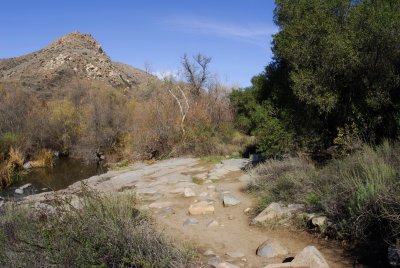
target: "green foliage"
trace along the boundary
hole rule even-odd
[[[78,209],[73,206],[69,198],[60,199],[52,202],[52,209],[43,208],[37,212],[28,206],[10,205],[5,208],[0,219],[0,243],[2,247],[0,254],[0,266],[5,267],[145,267],[190,267],[190,260],[193,256],[190,250],[180,248],[160,234],[156,232],[149,218],[134,208],[135,199],[132,194],[122,194],[102,197],[90,190],[84,189],[82,196],[77,201],[82,207]]]
[[[0,138],[0,156],[4,156],[7,153],[11,146],[15,146],[17,143],[19,139],[18,135],[14,134],[16,133],[9,132],[5,132]]]
[[[257,122],[251,120],[255,107],[267,101],[274,107],[275,117],[286,132],[292,133],[293,141],[297,148],[313,151],[326,148],[334,144],[336,139],[340,145],[347,147],[348,139],[356,137],[371,142],[379,142],[385,138],[396,138],[400,133],[399,113],[400,109],[400,50],[398,45],[400,41],[400,2],[395,0],[383,1],[364,0],[360,1],[337,0],[333,1],[307,0],[276,0],[275,22],[279,27],[279,32],[273,36],[273,46],[274,58],[262,74],[255,76],[252,81],[252,87],[244,91],[239,103],[238,92],[234,92],[233,98],[238,106],[237,113],[238,126],[249,132],[259,126]],[[269,117],[268,112],[264,112],[264,117]]]

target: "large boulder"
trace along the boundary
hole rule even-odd
[[[287,255],[288,251],[285,247],[280,244],[280,242],[274,239],[270,238],[269,238],[259,246],[256,251],[257,256],[270,258],[275,257],[281,255]]]
[[[265,223],[271,221],[275,221],[284,220],[292,218],[295,214],[303,210],[304,209],[304,205],[300,204],[290,204],[287,206],[285,206],[280,203],[272,203],[253,219],[252,224],[263,223]]]
[[[191,205],[190,206],[188,210],[190,215],[198,215],[209,214],[214,213],[214,209],[215,210],[213,205],[212,202],[202,201]]]
[[[269,264],[263,268],[329,268],[328,264],[320,252],[313,246],[307,246],[307,247],[303,249],[300,253],[299,252],[291,262],[273,264]]]
[[[291,263],[294,264],[308,265],[310,268],[329,268],[328,264],[318,249],[317,249],[313,246],[306,246],[301,252],[297,254]]]

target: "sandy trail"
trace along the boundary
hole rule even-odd
[[[202,252],[211,251],[223,260],[241,267],[262,267],[270,263],[280,263],[284,258],[293,256],[307,246],[312,245],[320,250],[332,268],[337,267],[351,267],[351,261],[343,256],[343,252],[336,243],[319,239],[305,232],[291,231],[287,228],[277,228],[273,229],[249,225],[251,219],[248,213],[243,212],[247,208],[253,208],[255,204],[254,198],[240,190],[250,178],[241,169],[247,163],[247,159],[229,159],[217,164],[206,163],[198,159],[186,158],[179,158],[157,162],[151,165],[143,164],[136,164],[124,170],[112,171],[102,175],[91,177],[85,181],[88,185],[102,192],[109,192],[122,191],[134,188],[138,195],[141,208],[149,211],[157,222],[157,228],[180,243],[189,243],[199,250],[199,254],[204,267],[208,267],[207,262],[211,256],[204,256]],[[256,248],[268,238],[274,238],[287,248],[289,253],[285,256],[270,258],[256,256]],[[189,215],[188,208],[192,205],[203,201],[208,202],[214,206],[214,213],[203,215]],[[224,208],[221,196],[228,193],[240,200],[240,204]],[[80,183],[76,183],[61,192],[72,193],[79,191]],[[27,197],[28,200],[40,201],[46,198],[47,193]],[[232,257],[226,254],[229,252],[240,253],[238,257]],[[198,222],[195,224],[183,224],[188,219]],[[196,195],[185,198],[185,193],[189,195]],[[207,225],[214,220],[213,224]]]

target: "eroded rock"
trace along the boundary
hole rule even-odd
[[[239,199],[234,196],[230,194],[224,194],[223,197],[223,205],[226,206],[234,206],[239,204],[242,202]]]

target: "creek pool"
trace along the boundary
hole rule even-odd
[[[32,169],[22,176],[21,180],[8,187],[4,190],[0,192],[0,196],[7,198],[17,198],[32,194],[55,190],[53,191],[64,189],[75,182],[83,180],[95,175],[98,175],[107,172],[107,168],[103,166],[97,166],[96,163],[88,163],[82,160],[69,158],[61,158],[55,160],[54,166],[50,167]],[[32,185],[26,188],[22,194],[15,193],[16,189],[29,183]]]

